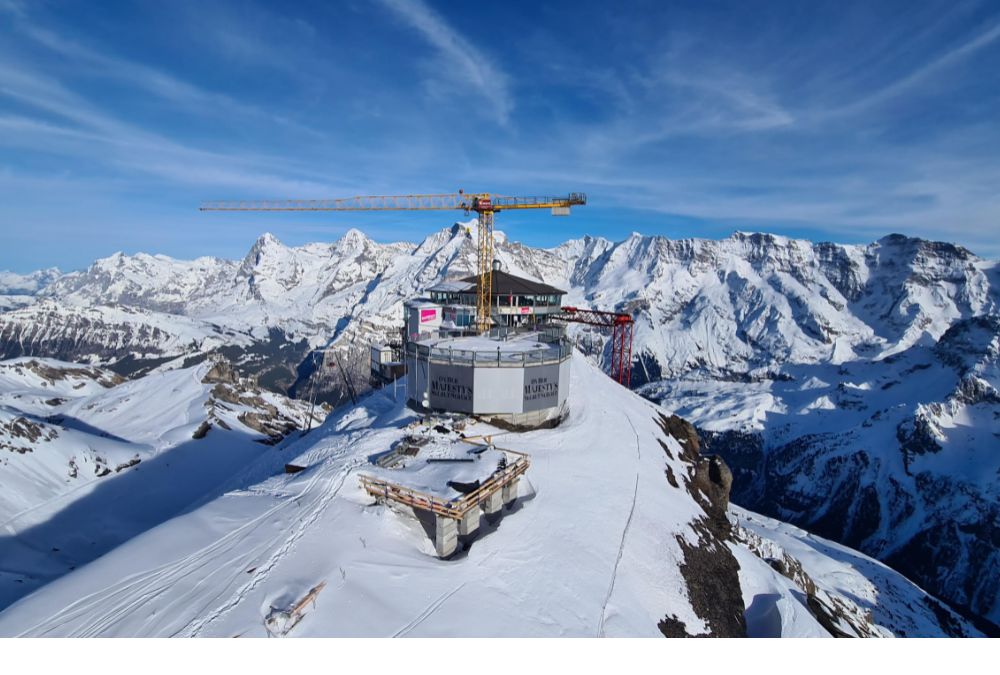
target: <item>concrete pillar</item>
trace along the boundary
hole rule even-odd
[[[518,489],[519,479],[515,479],[502,488],[502,502],[510,508],[512,506],[518,495]]]
[[[458,536],[469,536],[474,534],[478,530],[480,519],[480,508],[474,507],[466,512],[462,518],[458,522]]]
[[[502,497],[503,499],[502,490],[496,490],[487,496],[481,503],[482,509],[488,520],[495,520],[500,514],[503,504]]]
[[[438,557],[443,558],[447,558],[456,551],[458,543],[458,521],[452,518],[439,515],[435,515],[436,526],[435,531],[435,547]]]

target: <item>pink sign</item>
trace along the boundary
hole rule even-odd
[[[530,314],[534,311],[532,307],[521,307],[520,309],[520,313],[523,314]]]
[[[422,323],[434,321],[437,317],[437,309],[422,309],[420,312],[420,322]]]

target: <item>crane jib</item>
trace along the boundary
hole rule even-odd
[[[531,196],[520,197],[495,195],[484,193],[476,195],[458,193],[452,194],[383,196],[361,196],[342,199],[251,200],[212,201],[201,203],[200,210],[206,211],[384,211],[407,210],[440,210],[491,211],[533,209],[562,209],[586,204],[586,196],[582,193],[571,193],[565,197]]]
[[[482,332],[488,331],[493,321],[490,303],[494,252],[493,229],[493,217],[496,212],[504,210],[539,209],[550,209],[553,216],[569,215],[571,206],[585,205],[587,201],[585,193],[571,193],[564,197],[532,196],[504,196],[487,193],[467,193],[461,192],[454,194],[439,194],[376,196],[360,196],[343,199],[311,200],[250,200],[205,202],[198,209],[204,211],[355,211],[454,210],[475,211],[478,215],[478,244],[477,325]]]

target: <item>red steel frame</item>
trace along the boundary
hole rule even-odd
[[[612,329],[611,343],[612,349],[611,377],[626,387],[630,387],[631,362],[634,320],[630,314],[571,307],[561,307],[561,313],[552,317],[558,320],[578,323]]]

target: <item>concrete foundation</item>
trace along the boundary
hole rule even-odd
[[[488,520],[493,520],[499,517],[503,504],[503,499],[502,490],[498,490],[487,495],[481,503],[481,507]]]
[[[480,415],[484,420],[503,429],[518,430],[532,430],[542,428],[555,428],[566,415],[566,407],[565,403],[559,406],[531,412],[504,414],[500,413],[486,414]]]
[[[457,524],[457,531],[459,536],[469,536],[475,534],[479,527],[481,511],[477,508],[472,508],[464,514]]]
[[[435,515],[435,549],[439,558],[446,558],[453,554],[457,549],[458,543],[458,521],[452,518]]]
[[[519,480],[515,479],[502,488],[502,502],[510,508],[516,500],[518,495],[518,488]]]

